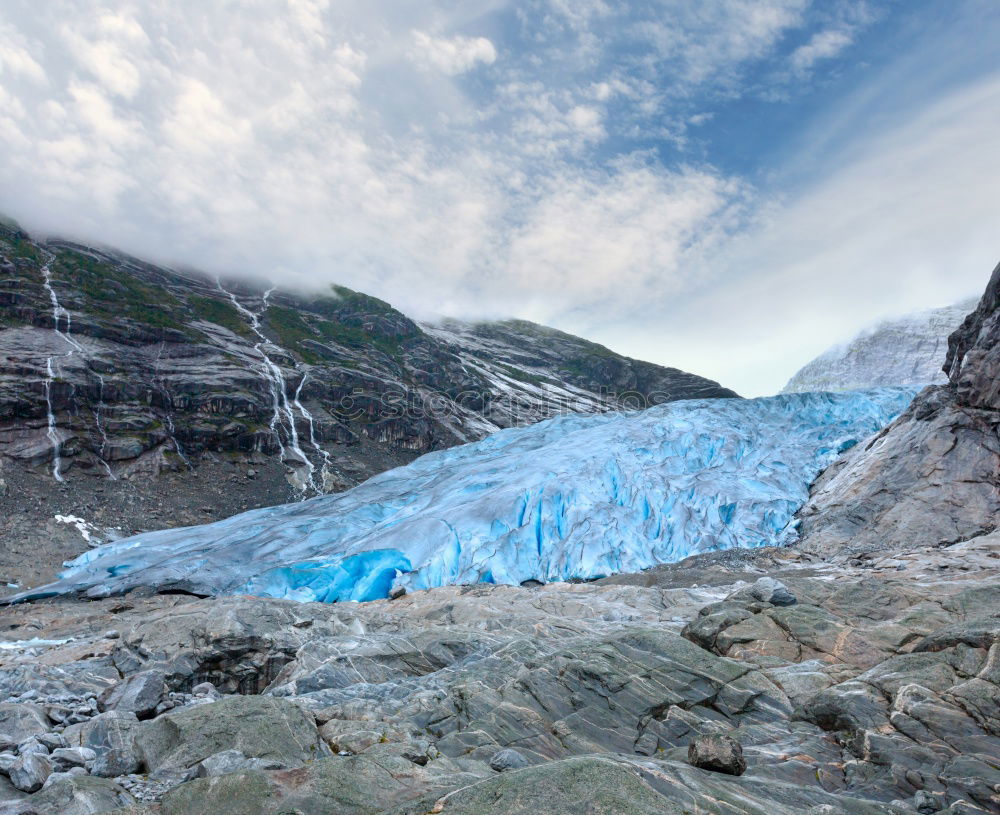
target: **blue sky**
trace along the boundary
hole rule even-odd
[[[999,256],[1000,104],[1000,5],[993,0],[462,0],[253,0],[208,4],[196,0],[8,1],[0,5],[0,209],[34,229],[103,242],[152,258],[309,288],[335,281],[373,293],[418,316],[525,317],[590,337],[626,353],[712,376],[748,395],[775,392],[800,364],[878,319],[953,301],[981,290]]]

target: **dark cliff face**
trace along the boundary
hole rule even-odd
[[[803,547],[827,554],[838,552],[854,555],[881,549],[900,549],[923,545],[949,545],[996,529],[1000,513],[1000,265],[994,271],[979,305],[950,337],[944,369],[949,379],[947,385],[930,387],[920,393],[908,411],[866,445],[860,445],[829,468],[815,484],[810,500],[800,513]]]
[[[61,539],[80,545],[80,534],[50,521],[55,514],[79,516],[101,528],[119,526],[122,532],[211,521],[246,509],[343,489],[425,452],[479,439],[501,428],[531,423],[564,412],[596,412],[686,398],[733,397],[734,393],[705,378],[624,357],[580,338],[522,321],[420,325],[379,299],[338,286],[310,296],[210,279],[197,272],[163,268],[117,253],[60,241],[38,242],[15,227],[0,224],[0,517],[0,534],[11,540]]]
[[[978,306],[949,338],[949,349],[944,369],[954,390],[957,403],[970,408],[993,410],[1000,410],[1000,265],[998,265]]]

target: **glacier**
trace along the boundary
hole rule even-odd
[[[143,534],[98,547],[67,563],[57,582],[9,598],[19,601],[75,592],[97,598],[144,587],[205,595],[244,594],[312,601],[363,601],[386,597],[395,587],[410,591],[448,584],[550,582],[638,571],[697,553],[730,548],[788,544],[796,540],[795,517],[817,475],[841,453],[881,429],[909,405],[918,388],[898,387],[855,392],[790,394],[756,399],[711,399],[674,402],[636,412],[561,416],[531,426],[500,431],[481,441],[427,454],[406,466],[387,471],[346,492],[247,512],[216,523]]]

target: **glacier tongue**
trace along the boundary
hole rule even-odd
[[[842,451],[882,428],[912,401],[916,388],[882,388],[862,392],[793,394],[750,400],[720,399],[674,402],[640,412],[560,417],[527,427],[501,431],[479,442],[425,455],[407,466],[388,471],[345,493],[248,512],[214,524],[148,533],[99,547],[72,561],[58,582],[23,594],[22,599],[72,592],[101,596],[144,586],[206,594],[243,593],[319,601],[368,600],[386,596],[394,584],[417,590],[452,583],[552,581],[635,571],[709,550],[788,543],[795,539],[793,516],[806,499],[811,481]]]

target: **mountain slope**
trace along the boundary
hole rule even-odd
[[[838,391],[897,385],[917,385],[942,384],[948,380],[941,371],[941,361],[946,353],[948,337],[975,306],[977,300],[971,299],[947,307],[923,311],[896,320],[884,322],[860,334],[845,345],[834,346],[806,365],[793,376],[782,391],[786,393],[824,391]]]
[[[804,547],[827,554],[865,554],[874,550],[905,548],[919,542],[947,545],[995,530],[1000,516],[1000,323],[1000,266],[996,267],[979,305],[950,337],[944,369],[948,376],[948,384],[926,388],[903,415],[865,446],[852,451],[823,474],[814,487],[813,495],[801,513]]]
[[[159,267],[115,252],[61,241],[38,242],[12,225],[0,225],[0,534],[11,543],[0,554],[0,580],[29,582],[51,576],[51,568],[85,548],[81,522],[94,540],[225,517],[247,509],[344,489],[428,451],[482,438],[500,428],[526,424],[564,412],[593,412],[615,409],[636,390],[659,401],[696,397],[734,397],[735,393],[701,377],[629,359],[587,341],[525,322],[420,326],[383,301],[339,286],[313,297],[212,280],[197,272]],[[81,520],[62,524],[54,516]]]

